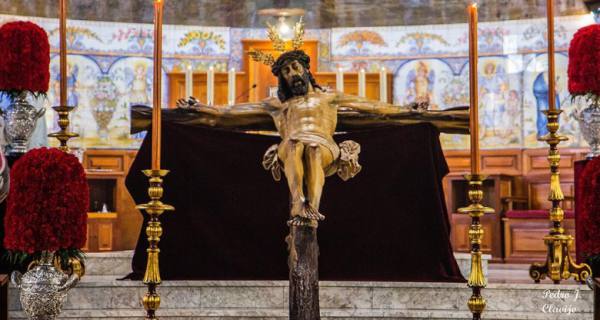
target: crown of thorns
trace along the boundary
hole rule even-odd
[[[268,36],[271,41],[273,45],[274,50],[280,53],[280,54],[286,51],[285,48],[285,42],[279,33],[276,27],[267,22],[268,30]],[[293,30],[293,37],[291,41],[292,45],[292,51],[298,50],[303,44],[303,39],[305,30],[304,27],[303,17],[300,17],[299,21],[294,25]],[[249,52],[250,57],[255,61],[260,62],[268,66],[272,66],[275,62],[275,58],[272,54],[263,52],[259,50],[255,49],[251,49]]]

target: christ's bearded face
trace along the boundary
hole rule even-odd
[[[308,74],[302,64],[296,60],[291,61],[281,68],[281,75],[285,81],[286,85],[293,96],[302,96],[307,94],[309,90],[310,80]]]

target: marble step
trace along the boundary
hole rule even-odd
[[[321,309],[321,320],[333,319],[338,320],[350,320],[354,319],[365,320],[397,319],[426,320],[434,319],[439,320],[472,319],[472,315],[468,311],[455,312],[432,310],[434,311],[408,310],[380,310],[365,312],[339,310]],[[256,310],[250,309],[238,309],[234,310],[224,309],[186,309],[182,310],[160,309],[157,314],[160,319],[179,320],[188,320],[192,319],[203,320],[261,319],[270,320],[288,320],[287,310],[275,309]],[[83,312],[65,309],[58,319],[113,320],[136,320],[143,319],[145,315],[145,310],[130,310],[115,309],[111,310],[87,310]],[[591,315],[581,317],[577,315],[534,313],[521,312],[484,312],[483,320],[557,320],[570,319],[577,320],[592,319]],[[27,319],[22,312],[11,312],[11,319]]]
[[[471,291],[463,283],[399,283],[377,282],[335,282],[323,281],[321,285],[320,300],[324,318],[339,319],[470,319],[466,303]],[[161,318],[172,319],[285,319],[287,314],[288,295],[287,282],[283,281],[166,281],[158,288],[162,299],[160,311]],[[484,319],[565,319],[592,320],[593,292],[583,285],[569,284],[554,285],[550,284],[490,284],[482,293],[488,302]],[[117,281],[110,277],[89,276],[69,293],[62,318],[93,319],[138,319],[143,310],[139,299],[147,289],[138,281]],[[12,320],[22,318],[17,289],[9,288],[9,308]]]
[[[86,253],[86,275],[113,275],[123,277],[131,272],[131,262],[133,255],[133,251],[112,251],[114,252]],[[467,277],[470,270],[470,254],[466,253],[454,253],[455,258],[463,276]],[[491,258],[491,256],[485,253],[482,257],[482,263],[484,274],[488,276],[488,262]]]
[[[112,275],[120,277],[123,277],[129,274],[132,270],[131,262],[133,257],[133,250],[127,251],[120,251],[102,252],[86,253],[86,259],[85,263],[86,267],[86,275]]]

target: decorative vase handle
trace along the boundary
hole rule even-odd
[[[45,108],[41,108],[36,114],[36,119],[38,119],[45,115],[46,110]]]
[[[76,274],[72,274],[59,288],[58,290],[59,292],[63,292],[67,291],[76,286],[79,281],[80,281],[80,277]]]
[[[19,289],[21,289],[22,275],[19,271],[12,271],[10,279],[12,284]]]

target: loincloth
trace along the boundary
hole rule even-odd
[[[301,134],[296,134],[283,140],[282,143],[284,145],[291,141],[297,141],[301,142],[306,146],[313,144],[317,144],[325,148],[330,151],[331,155],[334,160],[339,158],[340,154],[340,149],[338,145],[330,138],[329,139],[320,135],[312,133],[299,133]]]
[[[333,161],[328,167],[324,168],[325,175],[329,176],[336,173],[345,181],[353,177],[360,172],[362,168],[358,161],[360,150],[360,146],[357,142],[350,140],[344,141],[338,145],[332,140],[313,134],[296,135],[292,138],[287,138],[281,142],[285,144],[291,141],[299,141],[306,145],[317,144],[325,148],[331,152]],[[275,180],[278,181],[281,179],[281,171],[284,165],[278,156],[279,144],[274,144],[264,154],[262,163],[264,170],[270,170]]]

